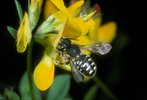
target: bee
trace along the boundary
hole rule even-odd
[[[108,53],[111,49],[112,48],[110,44],[104,43],[98,43],[87,45],[81,45],[73,44],[71,40],[68,38],[62,37],[56,48],[59,52],[63,53],[66,58],[68,58],[69,64],[70,62],[72,73],[72,75],[76,82],[80,82],[84,80],[84,76],[86,76],[90,78],[94,77],[97,71],[97,67],[95,62],[94,61],[91,57],[86,55],[87,54],[82,53],[81,49],[88,50],[94,53],[103,55]]]

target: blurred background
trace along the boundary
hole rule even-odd
[[[137,19],[138,14],[137,9],[138,9],[136,4],[135,6],[135,3],[130,2],[126,0],[91,0],[91,6],[92,6],[96,3],[100,4],[101,11],[103,15],[103,23],[110,21],[115,21],[117,24],[118,29],[117,30],[117,36],[112,43],[112,47],[113,47],[112,51],[107,55],[103,57],[92,55],[93,57],[96,61],[99,66],[99,69],[97,74],[114,93],[120,100],[125,100],[134,98],[138,99],[143,100],[147,99],[147,97],[143,91],[144,89],[145,91],[144,84],[138,76],[139,75],[141,71],[141,75],[144,76],[144,74],[140,68],[142,68],[141,63],[140,66],[136,66],[138,65],[137,59],[142,59],[143,62],[145,60],[144,49],[145,46],[141,47],[141,45],[136,48],[135,47],[135,40],[139,40],[144,43],[144,39],[137,39],[138,35],[134,33],[137,29],[137,23],[139,19],[138,17]],[[1,12],[0,19],[0,93],[2,93],[5,87],[14,87],[14,90],[18,91],[17,88],[21,77],[23,73],[26,69],[26,55],[24,54],[18,54],[16,51],[15,42],[13,38],[11,36],[6,29],[7,25],[12,26],[16,28],[18,28],[18,16],[17,14],[15,5],[13,0],[5,1],[7,0],[1,0],[0,7],[0,14]],[[88,89],[82,87],[88,87],[93,83],[87,84],[79,84],[75,83],[72,79],[72,83],[71,87],[70,92],[75,100],[80,100],[84,94],[84,92]],[[102,92],[98,90],[98,94],[97,97],[101,100],[110,100],[107,98],[103,99],[105,96]],[[27,8],[27,0],[19,0],[20,4],[23,6],[23,10]],[[142,50],[140,53],[140,46]],[[142,33],[137,33],[140,34]]]

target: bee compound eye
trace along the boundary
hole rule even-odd
[[[56,48],[60,51],[64,51],[67,47],[67,45],[61,42],[59,42]]]

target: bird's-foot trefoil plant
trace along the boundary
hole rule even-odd
[[[90,6],[90,0],[71,0],[67,1],[59,0],[28,0],[28,9],[23,12],[21,6],[17,0],[15,2],[19,17],[19,28],[15,29],[9,26],[7,27],[9,31],[14,38],[16,42],[16,48],[17,52],[22,53],[27,52],[27,73],[25,73],[20,83],[20,89],[19,89],[22,99],[35,100],[41,100],[41,95],[39,90],[44,91],[49,91],[46,96],[45,96],[47,100],[58,100],[58,99],[62,100],[66,98],[69,98],[68,93],[70,86],[70,81],[72,74],[73,69],[71,64],[67,62],[63,63],[70,58],[64,59],[63,55],[66,51],[62,52],[57,49],[59,43],[61,43],[61,39],[65,38],[70,40],[73,44],[82,46],[87,45],[98,43],[107,43],[111,44],[116,35],[116,23],[112,21],[102,25],[102,15],[100,11],[96,8]],[[116,100],[117,98],[107,86],[99,79],[96,74],[94,78],[90,78],[82,74],[81,76],[84,76],[83,82],[87,82],[94,79],[95,84],[87,93],[87,95],[83,98],[86,100],[91,98],[95,95],[97,88],[101,88],[106,95],[111,98]],[[43,49],[42,56],[37,66],[33,67],[32,62],[32,55],[33,47],[34,43],[38,43]],[[59,68],[63,69],[69,74],[63,75],[58,75],[55,78],[55,69]],[[89,57],[91,53],[88,49],[84,49],[80,51]],[[88,63],[85,63],[85,67],[86,65]],[[91,96],[88,95],[91,93]]]

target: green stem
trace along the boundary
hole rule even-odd
[[[92,79],[95,81],[95,82],[102,90],[105,94],[114,100],[118,100],[118,99],[113,93],[106,85],[101,79],[100,81],[100,78],[96,76]]]
[[[32,52],[33,44],[33,40],[29,42],[31,43],[28,45],[27,59],[27,70],[28,78],[29,86],[31,97],[32,99],[30,100],[35,100],[35,98],[33,88],[32,74],[32,69],[31,71],[32,65]]]

